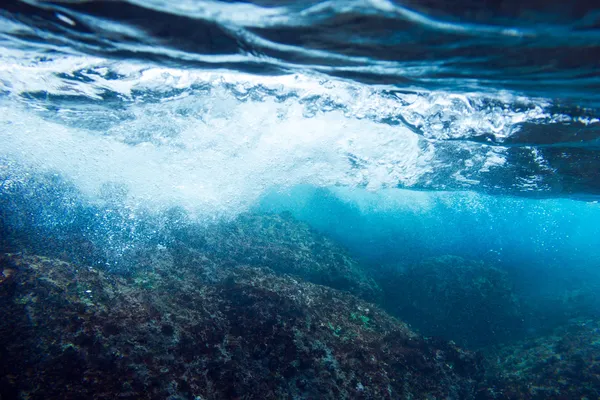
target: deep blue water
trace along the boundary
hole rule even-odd
[[[600,69],[600,11],[589,2],[507,1],[503,2],[296,1],[23,1],[11,0],[0,6],[0,195],[5,248],[12,251],[23,245],[64,246],[78,236],[94,242],[109,269],[127,269],[127,253],[150,242],[159,242],[167,211],[179,207],[200,224],[228,221],[245,212],[287,212],[345,246],[355,258],[372,270],[398,270],[431,258],[452,255],[483,262],[509,272],[517,294],[542,309],[560,308],[561,322],[572,317],[597,315],[600,305],[597,292],[600,286]],[[530,312],[531,332],[543,326]]]

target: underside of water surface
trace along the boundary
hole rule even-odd
[[[0,399],[569,399],[600,398],[600,11],[591,2],[505,1],[493,2],[297,0],[211,1],[6,0],[0,9]]]

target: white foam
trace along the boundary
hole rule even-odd
[[[365,181],[374,189],[404,181],[408,186],[420,175],[418,138],[406,129],[388,126],[364,120],[347,121],[341,112],[332,112],[308,119],[304,118],[300,106],[284,106],[272,102],[223,104],[228,110],[212,110],[214,117],[204,121],[195,120],[171,121],[182,130],[175,139],[163,145],[145,141],[135,145],[125,144],[118,135],[106,136],[45,120],[33,113],[5,104],[1,109],[3,129],[0,133],[0,156],[14,159],[39,169],[55,171],[72,180],[90,198],[96,197],[105,181],[128,185],[130,202],[158,208],[180,205],[199,213],[217,215],[237,213],[245,210],[269,188],[309,184],[318,186],[359,185]],[[349,166],[347,153],[364,154],[364,158],[373,160],[357,171]],[[141,115],[131,128],[140,128],[152,118]],[[285,118],[277,117],[280,112],[285,112]]]
[[[436,140],[465,139],[491,132],[498,138],[509,138],[523,121],[550,121],[556,118],[545,111],[545,104],[501,93],[492,95],[436,92],[391,93],[383,88],[302,75],[260,77],[237,73],[171,69],[153,65],[66,55],[40,60],[26,51],[6,49],[0,56],[0,89],[6,93],[0,109],[0,156],[40,169],[57,171],[73,181],[90,198],[97,196],[104,182],[114,182],[128,186],[130,203],[159,208],[179,205],[204,215],[232,215],[247,209],[267,190],[302,185],[365,188],[372,191],[398,187],[445,187],[452,182],[440,181],[436,174],[450,163],[453,170],[448,176],[459,187],[467,189],[480,183],[479,175],[504,165],[504,148],[458,142],[452,145],[470,154],[467,160],[449,160]],[[512,110],[508,105],[516,100],[522,105],[519,111]],[[388,124],[401,118],[403,123]]]

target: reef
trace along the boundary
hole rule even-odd
[[[0,258],[0,338],[0,398],[7,399],[272,399],[461,399],[479,398],[484,371],[481,357],[447,342],[424,338],[377,307],[346,292],[304,281],[292,275],[278,275],[268,268],[241,266],[230,268],[220,279],[208,281],[199,271],[211,262],[208,258],[173,269],[157,260],[131,275],[116,275],[91,267],[38,256],[8,254]]]
[[[565,325],[562,313],[547,324],[536,323],[569,307],[583,309],[580,304],[596,304],[581,295],[533,306],[525,299],[516,296],[509,273],[490,265],[453,256],[431,258],[417,264],[377,268],[363,266],[352,258],[343,247],[287,214],[242,214],[235,219],[204,226],[194,222],[182,210],[174,209],[163,215],[140,217],[133,226],[124,214],[106,209],[76,207],[73,221],[41,229],[33,223],[49,212],[52,202],[35,208],[5,207],[0,219],[0,243],[7,253],[0,258],[0,399],[160,399],[179,400],[244,399],[469,399],[479,400],[600,398],[600,323],[597,318],[577,319]],[[533,317],[527,326],[547,329],[524,341],[525,323]]]
[[[32,176],[22,182],[12,182],[0,192],[0,253],[24,251],[61,259],[82,265],[89,265],[123,275],[144,271],[148,264],[169,263],[173,269],[186,265],[195,266],[205,280],[218,281],[228,274],[228,270],[242,265],[272,268],[275,272],[290,274],[307,281],[349,292],[369,301],[381,300],[381,289],[364,268],[351,257],[344,248],[289,214],[267,214],[245,213],[230,221],[222,219],[212,224],[200,224],[183,209],[175,207],[162,212],[154,213],[138,210],[135,218],[131,218],[130,209],[122,203],[127,189],[116,185],[103,184],[103,203],[91,204],[81,201],[81,195],[73,184],[51,174]],[[0,183],[3,177],[0,170]]]
[[[511,281],[505,271],[478,261],[467,260],[460,257],[447,255],[428,259],[420,263],[404,266],[394,266],[380,269],[378,281],[384,293],[383,304],[384,309],[408,322],[425,334],[443,337],[449,340],[453,340],[465,347],[478,348],[509,339],[522,329],[522,313],[520,303],[514,292]]]
[[[538,400],[547,399],[600,399],[600,320],[575,319],[545,335],[487,350],[487,369],[490,381],[496,381],[501,390],[488,391],[495,394],[494,398]]]
[[[293,275],[307,281],[346,291],[369,301],[375,302],[381,299],[381,290],[365,269],[350,256],[345,249],[306,224],[295,219],[290,214],[258,214],[246,213],[229,222],[223,222],[207,227],[200,227],[194,224],[175,228],[170,233],[169,250],[174,256],[176,265],[194,264],[198,265],[198,261],[208,258],[212,261],[210,265],[213,269],[204,273],[207,278],[221,279],[220,275],[241,265],[270,268],[277,273]]]

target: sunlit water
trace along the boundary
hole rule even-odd
[[[339,1],[232,2],[155,0],[122,2],[70,1],[7,1],[0,11],[0,187],[3,224],[24,235],[58,236],[69,229],[88,232],[88,238],[105,250],[107,266],[119,264],[126,253],[161,229],[161,215],[178,206],[202,224],[231,219],[247,211],[288,212],[338,241],[369,268],[393,268],[448,254],[484,261],[512,272],[518,293],[554,307],[575,291],[583,293],[567,318],[598,311],[600,252],[600,140],[599,13],[582,2],[538,8],[536,2],[498,8],[468,3],[454,7],[443,2]],[[94,213],[81,216],[85,207],[96,207]],[[149,218],[155,218],[156,229],[147,227]]]

